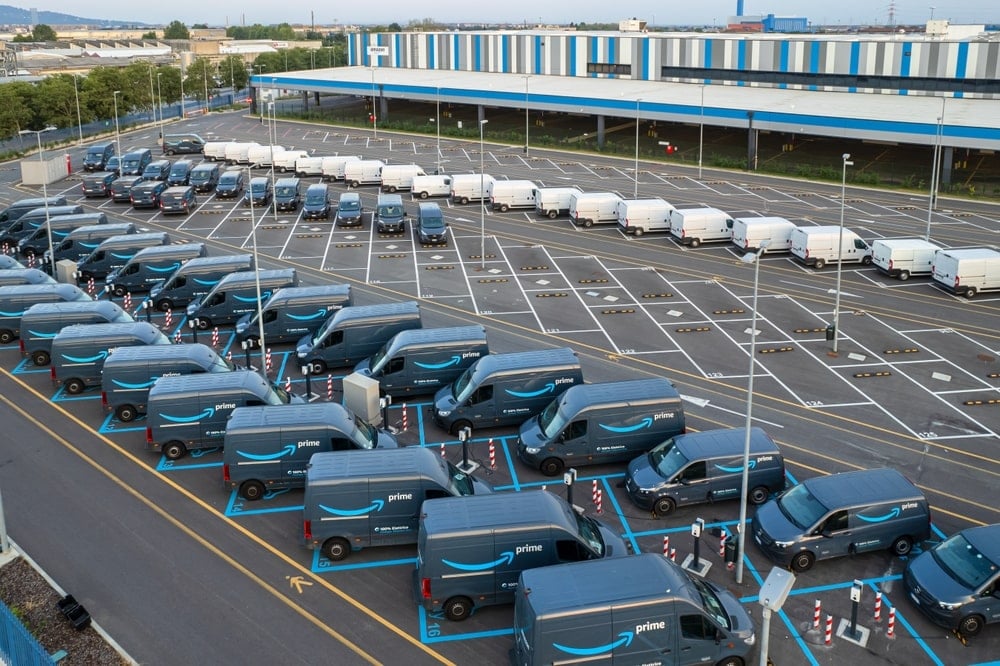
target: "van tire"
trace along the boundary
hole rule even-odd
[[[644,233],[644,228],[640,227],[635,227],[634,232],[634,236],[639,237],[641,237]]]
[[[899,281],[905,281],[909,279],[910,277],[910,272],[906,270],[901,270],[898,276]]]
[[[326,364],[323,360],[318,360],[310,363],[310,370],[313,375],[320,375],[326,372],[327,368]]]
[[[419,193],[419,198],[423,199],[427,199],[429,195],[427,191],[423,191]]]
[[[911,552],[913,545],[912,540],[907,536],[899,536],[893,543],[891,549],[894,555],[900,557],[904,557]]]
[[[587,219],[583,222],[584,229],[585,228],[591,228],[594,224],[593,220]]]
[[[790,566],[793,571],[797,573],[801,573],[811,569],[815,561],[815,555],[807,551],[802,551],[794,555],[791,561]]]
[[[671,514],[675,510],[676,506],[675,502],[671,498],[665,497],[661,497],[656,500],[653,506],[653,511],[656,516],[661,517],[665,517]]]
[[[396,193],[397,191],[397,187],[393,185],[392,185],[388,187],[388,192],[391,193]]]
[[[170,460],[177,460],[183,457],[187,452],[186,446],[182,442],[176,441],[172,441],[163,445],[162,450],[165,457]]]
[[[36,366],[45,366],[49,364],[51,360],[49,353],[43,350],[38,350],[33,352],[31,356],[33,364]]]
[[[765,486],[758,486],[750,490],[748,498],[751,504],[758,505],[762,504],[767,501],[770,495],[770,489]]]
[[[72,378],[64,381],[64,388],[65,392],[72,395],[76,395],[82,393],[85,388],[84,382],[78,378]]]
[[[324,557],[331,561],[341,561],[348,557],[351,551],[351,547],[348,541],[341,537],[333,537],[326,540],[323,544],[321,550]]]
[[[123,297],[127,293],[127,289],[121,285],[116,285],[113,290],[113,295],[119,297]]]
[[[156,306],[159,311],[164,313],[169,310],[173,310],[174,306],[173,302],[169,299],[161,299]]]
[[[871,255],[865,255],[862,259],[861,261],[862,265],[867,266],[871,264],[872,263],[872,259]]]
[[[555,219],[558,215],[558,211],[556,210],[551,210],[547,212],[547,217],[550,219]]]
[[[467,427],[472,431],[472,423],[467,420],[459,420],[452,424],[450,431],[451,434],[457,436],[462,429]]]
[[[815,262],[814,263],[814,268],[818,270],[824,268],[826,264],[825,260],[821,258],[817,258]]]
[[[510,207],[506,204],[501,204],[499,207],[499,212],[504,213],[508,212]]]
[[[960,622],[958,629],[959,633],[966,637],[971,637],[979,634],[983,627],[984,623],[983,617],[976,615],[965,616]]]
[[[729,656],[718,662],[717,662],[716,666],[744,666],[745,663],[744,660],[739,657],[735,656]]]
[[[239,495],[247,501],[256,501],[261,499],[264,495],[266,491],[264,484],[258,480],[249,480],[242,483],[239,489]]]
[[[117,407],[115,411],[115,415],[118,420],[122,422],[129,422],[135,419],[137,415],[137,410],[133,405],[125,404]]]
[[[700,238],[692,238],[689,244],[691,248],[696,248],[700,246],[701,242]]]
[[[16,338],[11,330],[4,329],[0,331],[0,344],[9,344]]]
[[[452,621],[463,621],[469,617],[473,609],[472,601],[466,597],[453,597],[444,604],[443,610],[447,618]]]
[[[966,290],[964,295],[966,299],[972,299],[977,295],[978,291],[976,287],[970,286]]]
[[[348,184],[349,188],[358,188],[360,183],[358,182],[360,181],[353,180]]]
[[[203,331],[208,330],[211,326],[211,320],[207,318],[201,317],[197,317],[197,325],[198,329]]]
[[[462,197],[459,199],[459,203],[463,205],[467,205],[469,202],[469,198],[467,197]]]
[[[540,466],[540,470],[543,475],[553,477],[558,475],[563,471],[564,467],[563,461],[557,458],[552,457],[544,460],[543,461]]]

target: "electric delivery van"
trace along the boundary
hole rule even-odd
[[[171,242],[170,236],[165,232],[129,233],[129,232],[107,238],[103,241],[85,257],[77,261],[77,269],[74,274],[77,280],[84,281],[92,278],[103,280],[107,275],[120,269],[141,250],[148,247],[167,245]]]
[[[136,253],[123,267],[112,272],[105,278],[108,289],[116,296],[121,297],[127,293],[146,292],[154,285],[172,274],[186,262],[197,257],[207,256],[207,250],[204,243],[187,243],[181,244],[147,247]]]
[[[63,328],[75,324],[122,323],[132,322],[133,318],[116,304],[110,301],[88,300],[77,302],[40,303],[30,307],[21,317],[21,326],[23,333],[20,342],[20,349],[22,356],[29,356],[35,366],[46,366],[50,363],[52,341]]]
[[[185,306],[196,298],[204,296],[224,278],[231,273],[253,270],[254,263],[252,254],[238,255],[210,256],[193,258],[185,263],[165,279],[151,286],[149,297],[156,308],[163,312]]]
[[[62,386],[66,393],[73,395],[83,392],[86,387],[100,385],[104,362],[117,348],[144,345],[170,345],[171,341],[158,328],[147,322],[128,322],[103,324],[79,324],[65,327],[53,338],[51,348],[51,379],[55,386]]]
[[[187,305],[187,316],[203,331],[215,326],[235,324],[242,316],[257,313],[258,297],[257,288],[260,287],[260,301],[263,305],[276,290],[298,286],[298,274],[294,268],[252,271],[248,270],[225,275],[204,297],[196,297]]]
[[[52,284],[0,286],[0,344],[8,344],[20,336],[21,319],[24,313],[32,306],[39,303],[93,301],[91,297],[74,285],[56,283]]]
[[[300,340],[303,336],[315,333],[333,313],[352,304],[351,287],[346,284],[330,284],[316,286],[283,288],[274,292],[263,305],[262,313],[245,313],[236,323],[235,328],[237,341],[248,341],[253,348],[259,346],[261,319],[266,342],[281,343]]]

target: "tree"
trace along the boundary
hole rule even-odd
[[[184,88],[187,95],[192,96],[199,100],[206,100],[206,92],[210,95],[215,88],[214,73],[214,67],[207,58],[201,57],[194,60],[190,66],[186,69],[184,80]]]
[[[54,29],[45,24],[37,24],[32,31],[32,39],[36,42],[48,42],[57,40],[57,35]]]
[[[136,61],[121,69],[123,97],[119,99],[119,110],[121,113],[123,102],[126,109],[133,110],[149,110],[155,106],[155,69],[149,61]]]
[[[13,136],[23,129],[28,129],[32,121],[32,114],[30,104],[33,100],[33,84],[22,82],[12,82],[0,85],[0,136],[5,138]]]
[[[193,29],[199,29],[204,30],[208,29],[208,24],[206,23],[197,23],[199,24],[194,24],[190,27]]]
[[[142,35],[142,40],[154,40],[158,39],[156,32],[154,30],[150,30]]]
[[[190,33],[187,27],[181,22],[177,20],[173,20],[164,30],[164,39],[172,39],[185,40],[190,39]]]
[[[124,78],[120,70],[116,67],[96,67],[89,72],[80,89],[81,106],[87,108],[96,118],[114,119],[114,91],[121,91],[118,97],[118,110],[120,118],[127,110],[122,101]]]
[[[74,87],[73,75],[67,74],[58,74],[41,79],[35,86],[34,103],[37,125],[42,126],[71,127],[77,125],[76,102],[76,94]],[[81,102],[81,117],[84,115]],[[91,117],[88,111],[87,118]]]
[[[219,63],[219,74],[223,85],[232,88],[234,91],[242,89],[246,86],[249,77],[243,60],[240,56],[230,54]]]

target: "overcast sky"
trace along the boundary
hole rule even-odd
[[[366,3],[293,2],[291,6],[272,0],[244,0],[240,2],[215,2],[207,8],[202,0],[175,0],[163,3],[137,2],[133,0],[105,0],[87,3],[76,0],[47,0],[33,5],[40,10],[57,11],[84,17],[162,24],[178,19],[186,24],[205,23],[213,26],[290,23],[325,25],[334,23],[365,24],[397,22],[404,26],[411,20],[429,18],[444,22],[525,22],[529,23],[613,22],[634,16],[655,25],[722,25],[736,10],[736,0],[703,0],[691,3],[636,0],[615,9],[611,3],[591,1],[582,5],[564,0],[541,3],[536,0],[509,0],[494,3],[463,0],[434,0],[426,3],[398,0],[385,0],[370,5]],[[839,0],[835,2],[815,2],[804,0],[746,0],[744,14],[804,16],[814,24],[885,24],[889,22],[889,5],[895,4],[894,23],[916,24],[926,21],[933,14],[935,18],[947,18],[956,23],[1000,23],[1000,3],[995,0],[908,0]]]

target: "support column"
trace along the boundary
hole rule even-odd
[[[941,169],[939,177],[940,184],[947,187],[951,184],[951,178],[954,161],[954,148],[950,146],[942,146],[942,157],[940,167]]]
[[[750,171],[757,171],[758,138],[758,132],[753,125],[754,111],[747,111],[748,123],[748,142],[747,169]]]
[[[383,89],[381,84],[378,89],[379,97],[379,106],[380,112],[379,119],[383,122],[387,121],[389,112],[388,99],[383,94]]]
[[[479,122],[480,122],[486,119],[485,107],[482,105],[477,105],[477,117]]]
[[[603,149],[605,144],[605,115],[597,115],[597,145],[598,149]]]
[[[309,102],[309,95],[308,91],[302,91],[303,109],[308,112]]]

